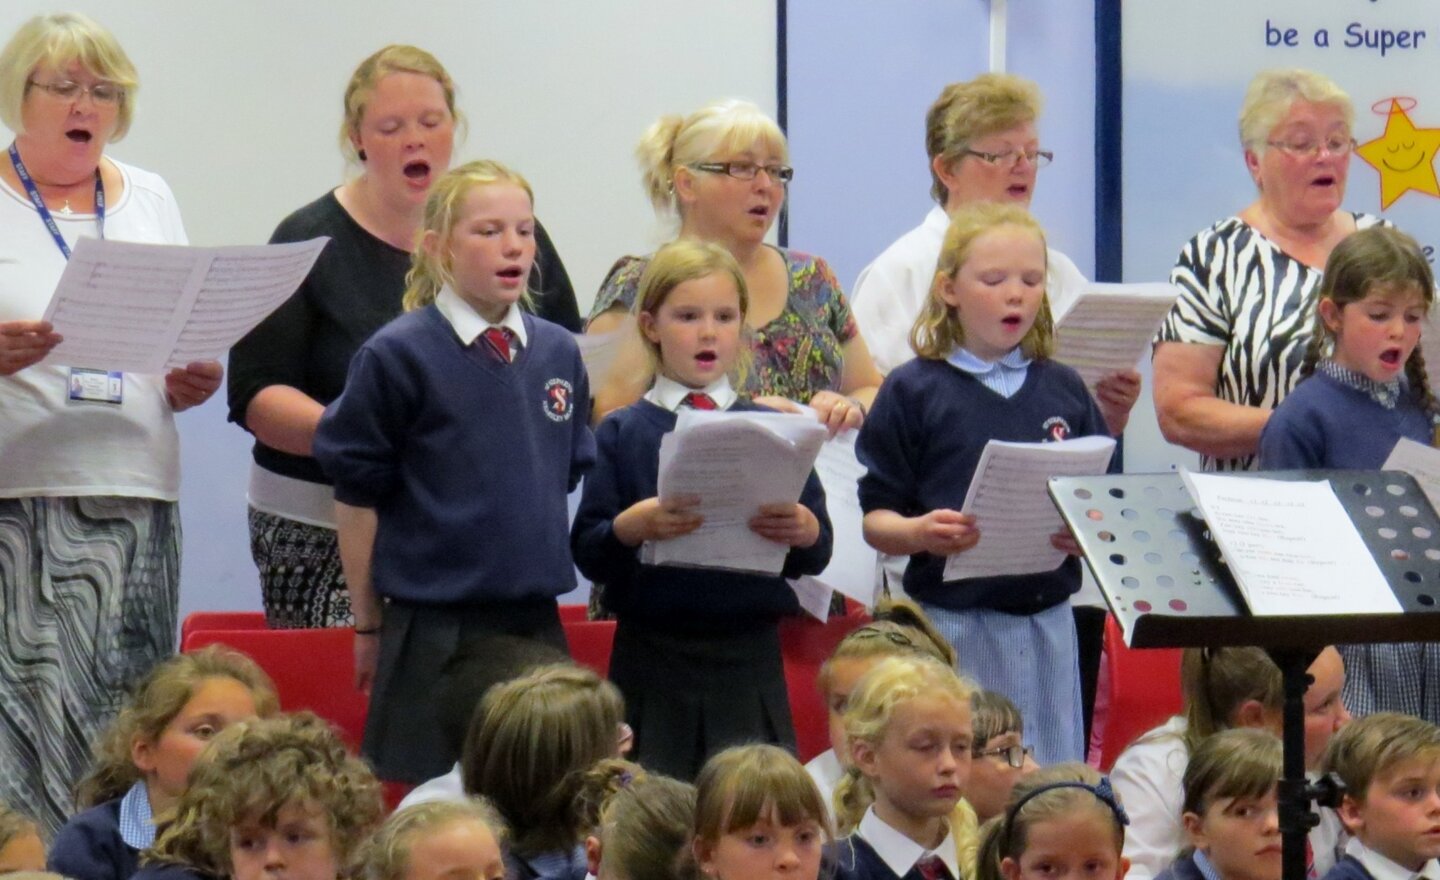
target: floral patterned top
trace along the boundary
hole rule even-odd
[[[839,391],[843,368],[843,346],[858,333],[847,301],[831,268],[819,257],[778,248],[786,262],[790,281],[787,303],[781,314],[763,327],[748,329],[746,334],[753,360],[737,388],[746,396],[778,396],[805,403],[821,390]],[[590,314],[590,320],[615,307],[633,309],[641,276],[650,258],[629,256],[621,258],[612,268],[597,295]]]

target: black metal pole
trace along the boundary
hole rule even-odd
[[[1270,650],[1270,654],[1282,672],[1284,687],[1283,722],[1283,773],[1278,792],[1279,825],[1282,836],[1282,880],[1307,880],[1306,842],[1309,831],[1320,822],[1311,805],[1315,794],[1305,775],[1304,696],[1312,680],[1307,670],[1319,652],[1313,650]]]

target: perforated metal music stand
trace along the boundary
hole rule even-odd
[[[1398,472],[1321,470],[1237,474],[1276,480],[1327,480],[1400,602],[1400,613],[1349,615],[1252,615],[1178,473],[1051,478],[1049,494],[1076,538],[1100,588],[1132,647],[1211,647],[1245,645],[1267,648],[1285,675],[1284,774],[1281,784],[1280,822],[1284,840],[1284,880],[1305,880],[1305,835],[1318,821],[1310,803],[1327,793],[1324,786],[1309,785],[1304,774],[1303,696],[1310,680],[1306,670],[1318,652],[1326,645],[1440,640],[1440,518],[1412,477]]]

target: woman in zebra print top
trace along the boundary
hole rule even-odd
[[[1353,108],[1348,95],[1325,76],[1305,70],[1272,70],[1259,73],[1248,87],[1239,120],[1246,165],[1259,190],[1257,200],[1238,214],[1201,231],[1185,245],[1170,278],[1182,291],[1157,337],[1153,358],[1155,407],[1165,439],[1200,453],[1206,470],[1253,469],[1260,433],[1273,409],[1295,384],[1312,327],[1316,293],[1322,269],[1332,249],[1350,233],[1382,222],[1379,218],[1341,210],[1352,140]]]

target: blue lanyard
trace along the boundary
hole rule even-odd
[[[67,260],[71,257],[71,250],[65,241],[51,213],[45,204],[33,180],[21,160],[16,144],[13,141],[9,148],[9,153],[12,164],[30,199],[50,233],[55,243]],[[103,184],[98,166],[95,172],[95,215],[99,238],[104,239],[105,202]]]

